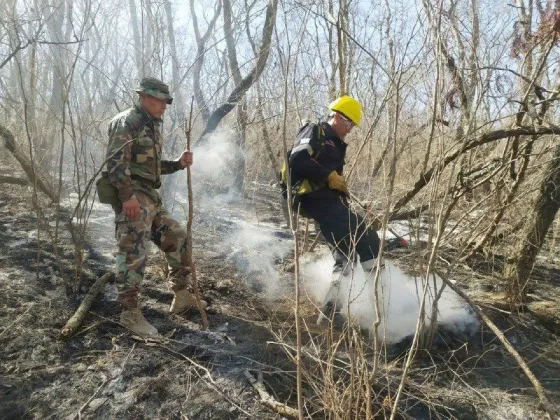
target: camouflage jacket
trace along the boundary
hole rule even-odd
[[[179,161],[169,161],[161,159],[162,148],[161,119],[154,118],[148,115],[144,109],[138,105],[116,115],[110,122],[108,130],[109,142],[107,153],[107,169],[110,182],[118,189],[121,202],[129,200],[136,191],[144,192],[156,201],[159,199],[156,190],[161,184],[161,176],[183,169]]]

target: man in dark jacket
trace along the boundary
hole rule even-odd
[[[328,121],[318,124],[308,124],[301,129],[289,157],[290,176],[296,197],[297,206],[303,215],[313,219],[318,223],[321,233],[332,249],[335,261],[331,285],[324,302],[318,321],[319,323],[332,314],[339,302],[338,295],[341,277],[349,273],[357,254],[365,272],[370,273],[376,266],[376,258],[378,254],[380,241],[375,230],[368,228],[362,217],[352,211],[348,203],[348,190],[343,175],[343,169],[347,145],[344,140],[346,136],[361,121],[361,105],[351,96],[342,96],[329,105],[330,113]]]

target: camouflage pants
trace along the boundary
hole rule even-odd
[[[188,283],[187,276],[190,271],[186,258],[187,250],[187,240],[185,231],[170,215],[163,207],[160,200],[156,203],[143,192],[134,191],[140,205],[140,217],[136,220],[130,220],[121,212],[115,216],[116,228],[115,234],[118,246],[118,251],[116,255],[116,279],[119,286],[119,302],[124,308],[136,307],[138,293],[143,278],[147,260],[147,241],[152,240],[165,254],[170,270],[168,279],[174,291],[186,288]]]

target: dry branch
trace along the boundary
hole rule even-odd
[[[35,304],[33,302],[27,309],[12,322],[6,326],[0,334],[0,338],[8,331],[10,331],[12,327],[24,317]]]
[[[208,369],[187,356],[168,347],[160,343],[156,342],[155,345],[160,347],[176,357],[184,360],[188,362],[191,366],[195,367],[194,372],[198,378],[202,380],[208,387],[216,392],[235,407],[241,412],[247,416],[246,418],[250,418],[251,414],[246,411],[238,404],[234,401],[223,391],[219,388],[216,382],[213,378],[211,373]],[[199,372],[202,371],[203,373]]]
[[[0,136],[4,138],[6,147],[12,154],[17,161],[18,161],[30,180],[31,184],[37,183],[37,187],[44,193],[45,193],[53,203],[58,201],[57,195],[44,179],[44,178],[38,171],[27,156],[18,149],[13,135],[10,130],[0,124]]]
[[[73,316],[69,319],[64,327],[61,331],[60,338],[67,338],[76,332],[76,331],[83,321],[97,295],[104,287],[107,282],[114,279],[114,272],[108,272],[94,282],[89,291],[76,311]]]
[[[197,53],[194,65],[193,88],[195,97],[203,119],[204,123],[206,123],[210,117],[210,113],[207,102],[205,98],[203,90],[201,86],[201,74],[204,64],[206,49],[206,44],[209,38],[212,34],[217,20],[220,15],[222,4],[220,0],[216,2],[216,8],[214,11],[214,15],[208,24],[208,26],[204,34],[202,36],[200,33],[196,11],[194,5],[194,1],[190,0],[189,4],[193,23],[193,29],[195,36],[197,47]]]
[[[477,147],[495,141],[516,136],[529,135],[537,137],[545,135],[556,134],[560,134],[560,128],[553,126],[547,127],[541,126],[537,127],[527,126],[522,126],[509,129],[502,129],[489,132],[481,135],[477,138],[469,142],[463,147],[447,156],[439,162],[435,163],[432,167],[421,175],[414,185],[413,188],[396,201],[390,213],[396,213],[412,200],[420,190],[424,188],[438,172],[442,170],[464,153]]]
[[[256,63],[252,69],[242,81],[236,85],[224,103],[212,112],[200,137],[198,142],[202,144],[207,140],[206,136],[214,131],[222,119],[231,111],[246,92],[259,78],[265,67],[269,56],[272,34],[276,17],[278,0],[270,0],[266,9],[265,19],[262,34],[262,40]]]
[[[72,420],[81,419],[83,413],[87,408],[92,401],[99,395],[102,390],[112,379],[113,378],[107,378],[97,389],[91,396],[82,406],[78,411],[72,418]]]
[[[253,377],[247,369],[244,373],[247,378],[253,387],[258,393],[261,399],[261,402],[267,407],[279,414],[286,417],[295,419],[299,418],[299,411],[275,400],[266,390],[262,381],[263,380],[258,380]]]
[[[463,291],[450,282],[444,274],[438,270],[435,270],[437,275],[442,279],[445,284],[462,298],[474,309],[477,314],[483,321],[494,333],[507,350],[516,361],[532,384],[539,398],[539,406],[549,414],[550,418],[556,420],[560,418],[557,410],[551,403],[546,394],[545,390],[540,382],[532,372],[528,365],[507,339],[503,333],[479,307],[476,303],[471,300]]]
[[[313,251],[318,244],[322,238],[322,234],[321,232],[317,232],[314,240],[311,244],[308,249],[303,250],[304,253],[313,252]]]

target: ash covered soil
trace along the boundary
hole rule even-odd
[[[115,302],[116,286],[111,284],[99,295],[76,335],[62,342],[59,333],[95,279],[113,268],[110,255],[92,245],[87,245],[82,292],[79,296],[67,296],[65,285],[73,278],[74,246],[64,225],[69,210],[62,211],[58,250],[54,246],[55,208],[42,203],[39,222],[28,188],[3,184],[0,188],[0,418],[65,418],[274,419],[283,417],[265,406],[247,378],[247,372],[257,379],[262,374],[262,383],[273,398],[292,407],[297,407],[295,366],[290,356],[295,340],[293,314],[293,254],[274,260],[279,287],[273,291],[259,280],[263,268],[254,269],[243,257],[243,248],[224,240],[243,223],[266,230],[283,247],[291,247],[290,234],[280,226],[284,223],[276,188],[259,187],[250,190],[243,199],[230,201],[228,217],[218,213],[197,214],[193,227],[195,263],[203,296],[210,302],[209,330],[204,331],[197,311],[173,316],[167,312],[173,296],[165,284],[161,255],[153,248],[143,286],[142,305],[144,314],[166,338],[158,342],[143,341],[130,335],[118,323],[119,310]],[[522,419],[547,418],[537,407],[537,398],[529,381],[492,333],[483,327],[466,346],[441,342],[428,354],[420,352],[408,379],[401,409],[403,418]],[[495,298],[505,286],[493,274],[488,262],[479,261],[475,267],[456,274],[457,283],[478,301],[532,368],[555,404],[560,405],[560,377],[559,266],[543,263],[535,270],[533,300],[522,313],[510,314],[496,305]],[[304,392],[309,417],[324,418],[330,415],[321,410],[316,388],[306,381]],[[387,377],[398,377],[404,345],[388,348],[391,359],[386,366]],[[316,318],[311,303],[303,303],[304,320],[311,326]],[[310,339],[325,332],[313,329],[304,335],[304,346],[310,345]],[[91,244],[101,240],[113,248],[113,236],[92,238]],[[409,250],[400,250],[393,257],[406,260]],[[348,349],[340,346],[340,360],[348,360]],[[388,394],[379,392],[379,408]],[[380,408],[379,419],[389,413]]]

